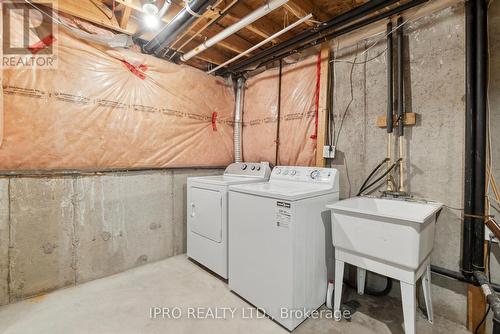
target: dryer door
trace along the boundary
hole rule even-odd
[[[190,223],[191,231],[195,233],[219,243],[221,242],[222,238],[222,195],[220,191],[195,187],[193,186],[190,190],[190,203],[188,203],[188,219]]]

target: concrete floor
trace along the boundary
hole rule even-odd
[[[229,291],[226,284],[187,259],[184,254],[158,262],[146,265],[118,274],[9,305],[0,308],[0,333],[11,334],[24,334],[35,333],[39,334],[112,333],[251,333],[289,333],[269,318],[249,319],[251,306],[234,294]],[[361,305],[350,321],[337,322],[331,319],[308,319],[293,332],[296,333],[357,333],[402,333],[402,312],[398,301],[391,298],[360,297],[348,290],[344,300],[357,300]],[[431,327],[420,312],[418,322],[418,333],[468,333],[463,327],[438,316]],[[192,318],[194,313],[188,314],[189,308],[198,308],[201,312],[207,307],[217,307],[236,308],[235,317],[231,318],[228,311],[225,319],[206,319]],[[152,320],[150,313],[152,307],[180,308],[182,312],[180,319],[157,318]]]

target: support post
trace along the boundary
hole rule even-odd
[[[472,284],[468,284],[467,297],[467,329],[473,333],[484,316],[486,301],[482,291],[480,287]],[[484,325],[479,329],[478,334],[484,334]]]
[[[324,42],[321,47],[321,52],[320,89],[319,97],[318,116],[317,142],[316,149],[316,167],[325,167],[325,160],[323,157],[323,147],[326,142],[326,129],[328,121],[328,91],[330,88],[328,87],[329,65],[330,47],[328,42]]]

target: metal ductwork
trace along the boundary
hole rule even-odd
[[[143,47],[143,51],[148,54],[156,53],[158,51],[168,48],[175,40],[180,33],[181,33],[197,19],[197,15],[202,15],[208,8],[216,2],[216,0],[194,0],[190,1],[185,1],[186,8],[182,9],[156,36]]]
[[[234,118],[234,156],[235,162],[242,162],[242,144],[241,140],[242,130],[242,120],[244,100],[245,80],[242,76],[237,80],[236,95],[235,111]]]

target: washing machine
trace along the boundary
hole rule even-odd
[[[255,306],[263,310],[272,318],[290,331],[294,329],[325,302],[328,278],[328,268],[333,262],[333,252],[331,244],[331,227],[329,214],[326,209],[326,204],[337,201],[339,196],[339,176],[337,170],[328,168],[300,167],[274,167],[268,183],[237,185],[229,186],[229,219],[231,223],[229,231],[229,288],[234,292]]]
[[[230,185],[255,183],[268,181],[272,170],[268,162],[259,163],[233,163],[226,168],[222,176],[191,177],[187,179],[187,255],[191,258],[222,277],[228,279],[228,222],[228,201],[227,192]]]

